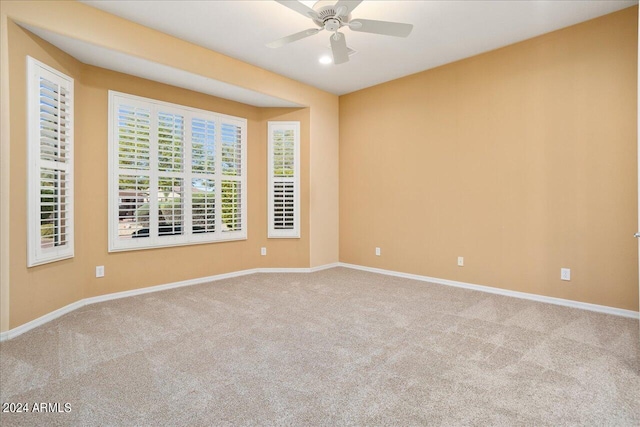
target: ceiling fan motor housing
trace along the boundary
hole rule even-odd
[[[341,27],[348,23],[351,18],[350,14],[343,16],[338,16],[335,6],[334,1],[328,0],[320,0],[314,4],[313,9],[317,13],[317,17],[312,17],[313,20],[318,26],[323,27],[327,30],[332,32],[337,30]]]

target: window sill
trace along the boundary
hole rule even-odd
[[[150,246],[138,247],[140,246],[124,247],[115,247],[111,243],[108,252],[110,253],[125,252],[143,250],[149,250],[185,246],[189,246],[220,243],[247,240],[247,234],[235,235],[234,237],[224,238],[214,240],[182,242],[166,243]],[[138,240],[142,238],[137,238],[133,240]],[[165,236],[169,238],[172,236]]]

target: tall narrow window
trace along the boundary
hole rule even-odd
[[[269,178],[268,197],[269,208],[268,215],[268,238],[300,238],[300,148],[300,122],[283,122],[273,121],[268,123],[268,174]]]
[[[29,267],[72,257],[74,257],[73,209],[73,79],[58,71],[30,57],[27,57],[28,87],[28,250],[27,263]]]
[[[247,237],[246,210],[246,119],[239,118],[115,92],[110,92],[110,230],[109,251],[137,249],[243,239]]]

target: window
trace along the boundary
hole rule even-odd
[[[281,122],[273,121],[268,123],[268,201],[269,205],[268,220],[268,238],[300,238],[300,199],[299,190],[300,176],[299,143],[300,126],[299,122]]]
[[[109,95],[110,111],[109,140],[110,162],[109,251],[139,249],[243,239],[247,237],[246,210],[246,119],[234,117],[110,91]]]
[[[28,250],[27,263],[28,267],[74,257],[73,210],[73,79],[30,57],[27,57],[28,113],[28,165],[27,169],[28,193]]]

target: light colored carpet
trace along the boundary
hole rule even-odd
[[[624,318],[346,269],[337,268],[310,274],[259,274],[91,305],[0,345],[0,401],[5,402],[70,402],[69,414],[0,414],[0,425],[126,425],[293,425],[297,426],[376,425],[599,425],[640,425],[640,351],[637,320]]]

